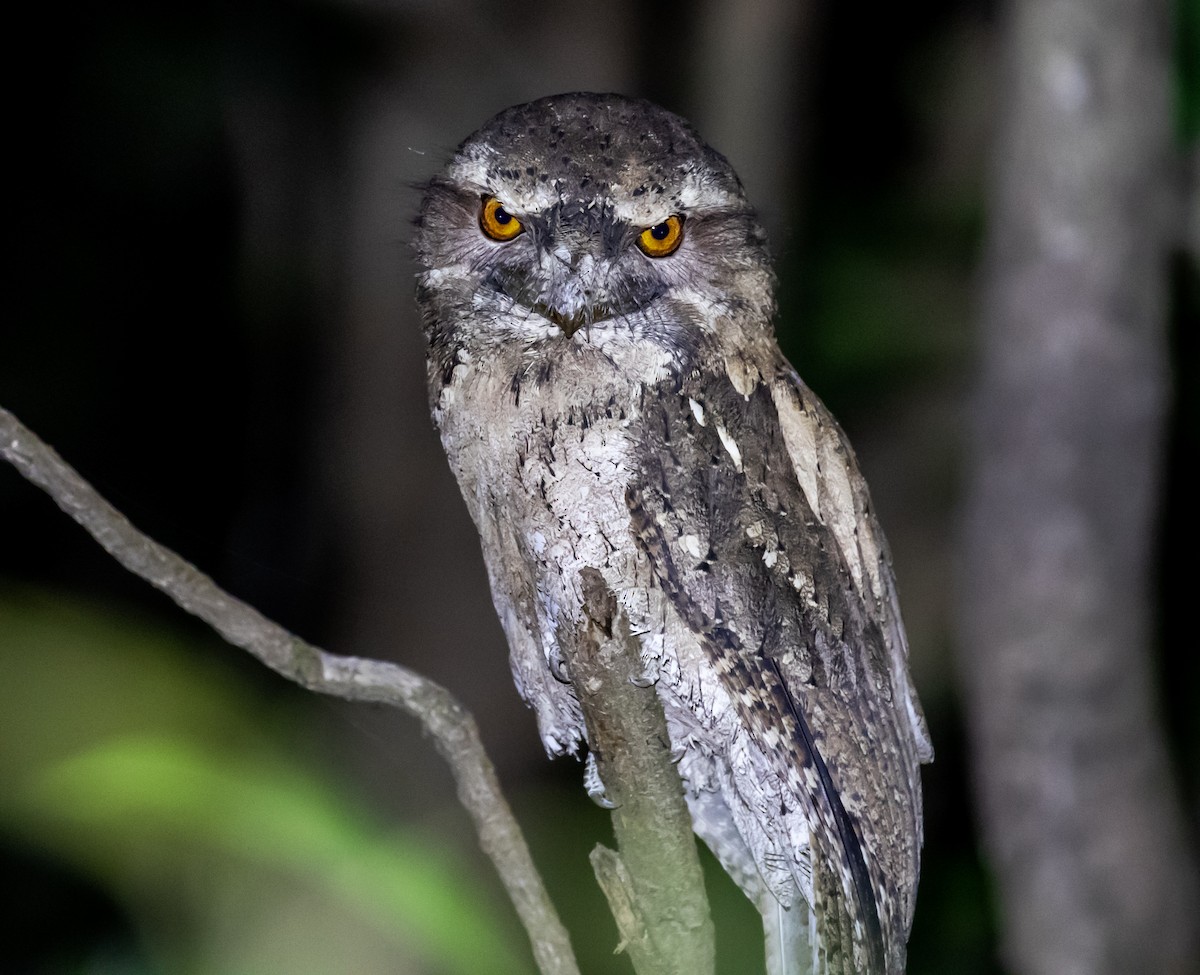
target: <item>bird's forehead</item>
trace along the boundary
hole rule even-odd
[[[651,104],[618,96],[562,95],[506,110],[461,144],[447,173],[456,184],[497,198],[517,212],[536,213],[566,201],[603,208],[619,219],[638,225],[652,224],[675,212],[746,205],[738,179],[725,159],[708,147],[682,119]]]

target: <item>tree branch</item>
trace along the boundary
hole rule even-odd
[[[475,824],[483,850],[493,862],[529,936],[538,969],[544,975],[580,975],[567,934],[547,894],[516,821],[501,792],[495,771],[483,748],[473,718],[445,688],[395,663],[330,654],[300,639],[228,593],[185,560],[140,532],[41,440],[4,409],[0,407],[0,453],[29,481],[41,488],[122,565],[168,595],[183,609],[208,623],[229,642],[247,651],[278,673],[308,689],[351,700],[390,704],[417,718],[453,772],[459,798]]]
[[[608,797],[615,805],[612,816],[620,854],[598,845],[590,857],[598,880],[605,894],[638,975],[712,975],[714,968],[714,934],[690,818],[671,751],[663,709],[654,688],[635,684],[643,669],[639,650],[615,599],[598,571],[584,568],[581,580],[589,626],[577,648],[567,648],[569,673],[583,709],[591,752],[595,755]]]

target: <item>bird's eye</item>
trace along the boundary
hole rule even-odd
[[[480,225],[485,235],[494,240],[504,242],[511,240],[520,234],[524,228],[521,222],[506,210],[497,198],[487,196],[484,200],[480,213]]]
[[[637,238],[638,247],[649,257],[658,258],[669,256],[677,250],[683,240],[683,218],[677,215],[671,215],[664,221],[642,231]]]

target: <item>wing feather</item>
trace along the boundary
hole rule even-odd
[[[772,834],[791,829],[788,818],[802,815],[809,834],[808,864],[792,862],[793,890],[781,890],[762,850],[793,848],[785,835],[768,844],[747,843],[775,896],[803,891],[812,901],[823,971],[894,972],[902,968],[918,865],[921,811],[916,766],[924,751],[904,658],[906,653],[886,548],[850,449],[836,423],[785,364],[773,384],[760,383],[743,395],[723,375],[696,376],[693,382],[656,388],[643,402],[646,431],[638,473],[627,495],[635,537],[670,605],[700,644],[778,786],[757,791],[767,802],[751,812],[757,828]]]

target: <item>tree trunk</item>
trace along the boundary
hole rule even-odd
[[[1153,536],[1161,476],[1167,385],[1167,258],[1182,212],[1171,149],[1168,9],[1164,0],[1014,0],[1004,23],[1005,109],[996,144],[983,288],[981,374],[974,406],[959,639],[982,827],[999,888],[1007,963],[1013,971],[1051,975],[1193,971],[1197,929],[1196,873],[1157,718],[1151,653]]]

